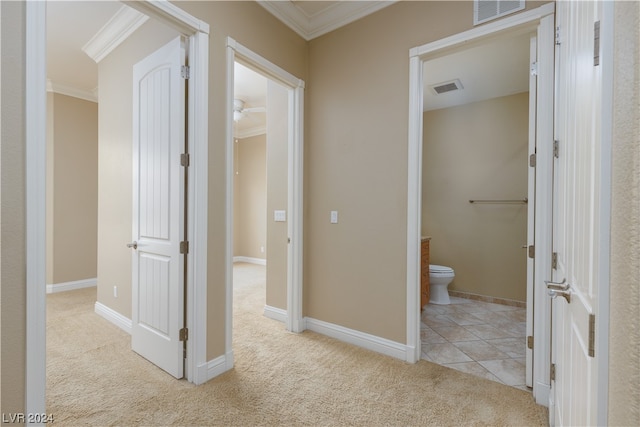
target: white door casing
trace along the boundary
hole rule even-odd
[[[535,209],[535,259],[533,291],[535,304],[532,315],[528,313],[528,322],[533,320],[533,394],[538,404],[547,405],[549,389],[549,330],[547,324],[551,306],[544,287],[544,278],[549,276],[551,268],[551,225],[553,114],[554,19],[555,5],[550,3],[534,9],[491,22],[468,31],[410,49],[408,172],[407,237],[407,337],[406,360],[413,363],[420,359],[421,345],[420,337],[419,270],[421,223],[422,144],[423,66],[430,58],[454,49],[511,31],[526,31],[537,32],[537,80],[535,136],[537,147],[537,155],[535,177],[535,203],[529,207]],[[533,243],[528,235],[529,244]]]
[[[535,188],[536,169],[535,167],[536,145],[537,71],[537,37],[533,34],[530,39],[530,62],[531,66],[529,80],[529,125],[528,146],[529,164],[527,181],[528,185],[527,226],[527,245],[525,246],[527,263],[526,293],[527,297],[526,304],[527,317],[526,328],[527,341],[526,354],[526,361],[525,382],[528,387],[533,387],[533,348],[529,344],[529,337],[533,337],[534,302],[535,258],[530,256],[528,248],[535,244]]]
[[[180,338],[180,330],[185,326],[184,315],[184,283],[185,257],[181,252],[181,243],[184,239],[185,209],[185,172],[181,162],[181,156],[185,151],[185,81],[181,74],[181,68],[185,63],[185,48],[182,38],[178,37],[136,64],[133,69],[133,237],[132,250],[132,349],[175,377],[181,379],[184,375],[184,345]]]
[[[600,403],[606,384],[602,384],[602,370],[606,371],[599,360],[606,351],[596,340],[597,323],[609,317],[601,302],[607,282],[603,277],[608,276],[609,206],[608,173],[609,145],[605,127],[603,101],[607,98],[599,31],[603,14],[603,2],[559,2],[557,20],[559,39],[557,47],[557,93],[556,138],[558,142],[557,158],[554,163],[554,204],[553,249],[557,254],[557,267],[548,286],[553,297],[552,310],[552,362],[555,373],[551,382],[550,405],[550,425],[596,425],[606,421],[606,404]]]
[[[305,82],[229,37],[227,41],[227,100],[228,104],[227,129],[227,217],[227,238],[226,256],[227,260],[226,295],[226,353],[228,359],[233,359],[232,342],[232,299],[233,291],[232,268],[233,252],[232,248],[233,212],[233,155],[234,151],[233,136],[233,111],[234,63],[238,61],[286,87],[288,91],[288,139],[287,143],[288,159],[288,183],[287,187],[288,199],[287,231],[289,238],[287,253],[287,304],[286,329],[293,332],[303,332],[306,326],[302,316],[303,241],[303,188],[304,140],[303,136],[304,98]]]

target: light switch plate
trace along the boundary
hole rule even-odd
[[[274,213],[274,221],[277,222],[286,222],[286,211],[284,210],[275,210]]]
[[[338,223],[338,211],[331,211],[330,220],[331,223],[334,224]]]

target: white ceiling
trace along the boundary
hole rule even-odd
[[[528,53],[529,39],[527,34],[509,40],[497,41],[429,61],[425,68],[425,110],[439,108],[527,91],[528,87]],[[57,89],[71,89],[88,96],[94,95],[98,84],[97,65],[81,48],[110,20],[123,5],[119,0],[87,1],[79,0],[61,1],[47,0],[47,25],[48,77]],[[278,0],[257,2],[308,40],[344,25],[394,3],[393,1],[302,1]],[[266,80],[250,70],[237,67],[235,97],[245,100],[247,107],[264,106],[266,102]],[[435,96],[428,86],[458,78],[462,83],[464,90]],[[244,127],[254,127],[249,120],[245,120]],[[262,113],[253,113],[251,119],[257,119]]]
[[[97,64],[82,51],[82,47],[103,27],[122,5],[119,1],[57,1],[47,0],[47,76],[55,85],[73,89],[84,92],[89,96],[98,86]]]
[[[266,107],[267,89],[267,79],[261,75],[243,65],[236,62],[234,69],[234,98],[239,99],[245,102],[245,108],[260,107]],[[263,133],[266,131],[266,112],[251,112],[244,115],[241,119],[234,123],[234,133],[239,138],[243,138]]]
[[[511,37],[492,40],[486,43],[425,62],[424,73],[424,111],[449,107],[528,91],[530,70],[529,61],[530,34],[522,34]],[[432,89],[432,85],[450,81],[458,78],[464,89],[436,95]]]

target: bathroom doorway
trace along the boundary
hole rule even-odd
[[[530,105],[529,156],[523,168],[528,168],[527,241],[520,243],[518,249],[527,262],[526,323],[526,338],[522,337],[525,347],[525,376],[527,386],[531,386],[536,403],[547,406],[550,394],[550,302],[544,282],[552,268],[552,253],[551,240],[554,144],[553,113],[554,107],[555,5],[550,3],[423,45],[410,49],[408,182],[407,273],[407,305],[416,308],[407,310],[407,340],[409,344],[407,361],[420,360],[422,350],[420,292],[420,237],[425,234],[422,224],[422,162],[425,76],[424,69],[430,60],[445,56],[495,40],[526,33],[533,34],[529,44],[530,61],[525,73],[530,79]],[[449,194],[449,183],[445,181],[440,188],[443,193]],[[449,167],[457,171],[456,158],[450,160]],[[469,195],[466,203],[481,196]],[[467,63],[467,68],[474,70],[474,63]],[[436,246],[437,242],[433,240],[431,245]],[[528,260],[527,255],[535,256]]]
[[[421,235],[430,237],[430,263],[447,266],[454,270],[455,276],[449,286],[451,305],[427,304],[421,314],[421,358],[526,390],[532,386],[532,351],[527,339],[532,323],[526,310],[533,282],[533,235],[535,192],[536,84],[537,28],[519,28],[484,41],[477,41],[423,62],[423,133]]]

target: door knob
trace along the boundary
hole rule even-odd
[[[571,297],[570,284],[566,283],[566,278],[559,282],[549,281],[545,281],[548,291],[549,296],[553,298],[560,296],[564,298],[569,304],[571,301]]]
[[[137,249],[138,245],[136,241],[131,242],[133,243],[128,243],[126,246],[129,248],[133,248],[134,250]]]

